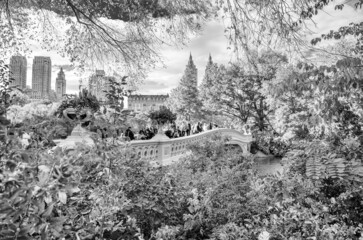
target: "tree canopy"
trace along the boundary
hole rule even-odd
[[[1,49],[2,57],[7,58],[15,53],[23,53],[27,51],[29,40],[35,40],[41,43],[42,48],[56,50],[62,55],[67,57],[73,62],[82,67],[91,65],[96,66],[110,66],[116,68],[127,69],[135,74],[142,73],[151,66],[155,64],[158,54],[157,49],[164,43],[169,44],[184,43],[190,34],[200,30],[204,20],[208,17],[211,7],[209,3],[193,1],[156,1],[152,0],[132,1],[121,0],[113,1],[86,1],[70,0],[54,1],[48,0],[44,1],[32,0],[20,1],[15,0],[11,1],[0,1],[0,32],[2,36]]]
[[[188,63],[185,69],[184,74],[181,79],[179,83],[178,87],[172,90],[167,104],[174,112],[178,113],[180,117],[189,120],[198,116],[200,112],[201,104],[199,97],[198,82],[197,78],[198,76],[197,71],[198,71],[194,63],[191,55],[190,55]]]
[[[336,4],[330,0],[257,1],[243,0],[204,1],[180,0],[139,0],[131,1],[125,0],[107,1],[103,0],[91,1],[68,0],[56,1],[48,0],[44,1],[36,0],[7,0],[0,2],[0,32],[2,39],[0,45],[1,57],[7,58],[15,53],[23,53],[27,51],[29,40],[40,42],[43,48],[55,50],[81,67],[90,66],[107,66],[114,69],[127,69],[135,75],[144,73],[147,69],[155,65],[161,45],[166,44],[178,45],[184,43],[192,34],[201,30],[207,20],[215,17],[224,19],[226,35],[237,53],[241,51],[252,61],[251,49],[255,46],[266,46],[270,48],[283,47],[287,49],[296,49],[306,44],[306,33],[309,29],[309,23],[313,23],[313,17],[323,11],[326,6]],[[349,35],[355,36],[357,40],[357,52],[362,50],[362,23],[357,22],[328,33],[312,41],[313,45],[323,39],[340,38]],[[358,8],[362,8],[363,0],[356,0],[351,6]],[[343,9],[344,4],[340,4],[335,7],[338,11]]]
[[[149,114],[147,115],[151,120],[156,122],[157,124],[162,125],[168,123],[173,123],[176,119],[177,118],[175,113],[174,113],[168,108],[164,106],[163,105],[160,109],[149,112]]]

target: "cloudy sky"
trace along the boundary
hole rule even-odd
[[[232,60],[233,53],[228,48],[228,43],[224,33],[224,27],[222,23],[213,22],[207,25],[202,34],[191,39],[188,45],[183,48],[166,47],[160,51],[164,62],[165,67],[156,69],[151,72],[145,80],[138,93],[149,94],[165,94],[177,86],[179,81],[182,76],[190,54],[192,54],[194,62],[198,69],[198,82],[202,80],[209,54],[211,54],[214,62],[221,64],[226,64]],[[363,9],[359,10],[355,10],[352,5],[348,5],[341,11],[335,11],[333,4],[315,17],[316,26],[311,27],[315,34],[307,37],[312,38],[333,29],[337,29],[342,26],[347,25],[351,22],[358,22],[363,21]],[[60,67],[63,67],[66,76],[67,84],[67,93],[74,93],[78,91],[79,81],[80,77],[72,67],[67,59],[63,58],[54,52],[48,52],[35,47],[31,56],[28,56],[28,74],[27,85],[31,86],[31,81],[32,71],[31,67],[34,56],[50,56],[52,60],[52,87],[54,90],[55,80]]]

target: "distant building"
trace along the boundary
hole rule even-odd
[[[61,68],[56,79],[56,93],[57,99],[61,99],[64,94],[66,94],[66,81],[64,72],[62,68]]]
[[[132,95],[128,97],[128,109],[136,111],[145,112],[151,111],[154,110],[158,110],[161,106],[165,106],[165,103],[169,96],[170,95]]]
[[[110,79],[114,79],[114,77],[106,76],[104,70],[96,70],[96,73],[92,75],[89,79],[88,87],[91,94],[95,96],[99,101],[107,101],[107,99],[105,91],[107,91],[111,88],[110,87],[109,83]]]
[[[33,92],[32,97],[34,99],[40,99],[49,98],[49,96],[51,89],[51,77],[52,65],[50,57],[46,57],[36,56],[33,60],[32,84],[32,88]]]
[[[10,86],[16,86],[20,88],[20,89],[24,89],[26,88],[27,70],[27,62],[26,57],[22,56],[12,56],[10,60],[9,71],[10,69],[10,77],[13,79],[11,83],[10,81]]]

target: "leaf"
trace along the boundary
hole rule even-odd
[[[61,191],[59,191],[58,194],[59,201],[64,204],[68,203],[67,202],[67,196],[65,192]]]
[[[72,194],[80,192],[80,188],[76,186],[77,187],[68,187],[66,188],[67,192],[69,195],[74,195]]]
[[[43,214],[42,212],[42,217],[49,217],[51,214],[54,207],[54,203],[51,203],[44,212]]]

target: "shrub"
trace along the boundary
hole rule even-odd
[[[263,133],[255,134],[255,141],[254,148],[261,151],[266,154],[268,155],[272,154],[276,157],[280,157],[284,156],[289,149],[290,145],[289,141],[283,140],[281,137],[275,136],[268,132],[261,132]]]

